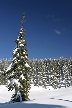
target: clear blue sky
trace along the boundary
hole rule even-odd
[[[26,34],[25,39],[27,42],[27,47],[28,51],[29,59],[36,58],[40,59],[49,58],[58,58],[62,56],[67,58],[72,57],[72,0],[0,0],[0,59],[5,58],[12,58],[12,52],[16,45],[14,41],[15,40],[17,39],[19,30],[20,30],[20,25],[22,14],[24,11],[25,13],[25,17],[26,21],[24,26],[26,30]]]

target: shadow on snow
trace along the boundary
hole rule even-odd
[[[17,108],[15,107],[20,108],[67,108],[65,106],[57,105],[47,104],[43,104],[31,103],[16,103],[4,104],[0,103],[0,108]]]

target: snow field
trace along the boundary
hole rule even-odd
[[[15,107],[20,108],[20,107],[22,108],[26,107],[27,108],[38,108],[36,107],[41,108],[72,108],[72,95],[71,97],[72,91],[72,87],[57,89],[56,90],[50,87],[51,90],[42,88],[43,87],[37,87],[32,85],[31,88],[30,92],[29,97],[31,100],[31,101],[22,102],[18,103],[12,103],[8,104],[8,103],[6,104],[5,102],[9,102],[10,99],[14,91],[15,90],[11,91],[7,91],[9,90],[3,85],[1,85],[0,88],[0,108],[17,108]]]

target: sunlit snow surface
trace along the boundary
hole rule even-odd
[[[37,87],[32,85],[30,92],[29,99],[30,97],[31,101],[16,103],[12,103],[8,104],[10,103],[4,103],[7,102],[11,99],[10,98],[14,91],[8,91],[6,87],[4,86],[0,86],[0,108],[17,108],[15,107],[20,108],[72,108],[72,87],[57,89],[55,90],[51,87],[50,87],[47,89],[45,89],[41,87]]]

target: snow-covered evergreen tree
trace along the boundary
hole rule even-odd
[[[64,77],[66,87],[69,86],[70,86],[70,75],[69,64],[67,59],[65,59],[65,61],[64,65],[62,69],[63,69]]]
[[[8,85],[8,90],[12,90],[15,89],[15,95],[14,93],[11,99],[13,101],[24,101],[29,99],[28,95],[29,97],[29,94],[28,93],[30,89],[30,78],[29,73],[31,68],[28,63],[29,62],[28,57],[27,51],[26,48],[26,41],[24,40],[25,34],[25,30],[23,26],[23,25],[25,21],[24,17],[25,17],[23,13],[21,24],[21,27],[18,38],[17,38],[15,42],[16,42],[16,46],[13,51],[13,58],[12,62],[8,68],[7,68],[6,72],[8,75],[8,80],[10,81]]]
[[[6,62],[3,58],[1,61],[0,59],[0,84],[2,85],[6,85],[7,83],[7,82],[6,69],[8,66],[7,59]]]

